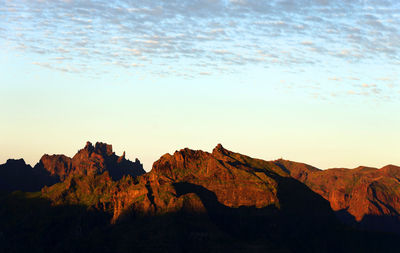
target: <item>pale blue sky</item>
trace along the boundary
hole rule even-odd
[[[217,143],[221,143],[229,149],[266,160],[280,158],[306,162],[322,168],[366,165],[379,167],[389,163],[400,164],[400,85],[398,73],[400,73],[400,4],[396,1],[327,1],[323,0],[283,1],[235,0],[151,1],[61,1],[0,1],[0,164],[8,158],[23,158],[31,164],[35,164],[43,153],[64,153],[71,156],[89,140],[112,143],[118,155],[125,150],[129,159],[140,158],[147,171],[162,154],[186,147],[211,151]]]

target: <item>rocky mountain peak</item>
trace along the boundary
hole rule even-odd
[[[84,149],[91,150],[94,148],[91,142],[89,141],[87,141]]]
[[[110,156],[114,154],[113,150],[112,145],[111,145],[104,143],[100,142],[96,142],[95,147],[95,152],[100,154],[104,154],[108,156]]]
[[[22,159],[8,159],[6,162],[7,165],[26,165],[25,161],[23,160],[25,159],[20,158]]]
[[[217,144],[217,146],[213,149],[212,153],[218,153],[216,152],[220,153],[223,153],[227,150],[221,145],[223,144]]]
[[[110,156],[114,154],[113,150],[112,145],[107,144],[102,142],[96,142],[94,146],[93,145],[90,141],[87,141],[85,147],[78,152],[80,153],[84,153],[88,155],[89,156],[93,153],[94,153],[102,155]]]

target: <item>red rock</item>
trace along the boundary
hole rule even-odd
[[[308,165],[282,160],[276,160],[276,164],[287,170],[296,179],[304,183],[314,191],[329,201],[334,211],[344,211],[352,215],[357,222],[362,222],[365,217],[373,216],[376,217],[397,217],[399,220],[400,208],[400,167],[389,165],[379,169],[361,166],[354,169],[334,168],[335,169],[320,170]],[[385,230],[383,224],[380,229]]]
[[[49,155],[45,154],[47,155],[43,155],[38,164],[35,165],[35,168],[42,168],[49,172],[51,174],[50,175],[58,177],[60,180],[64,180],[71,172],[72,168],[72,159],[64,155]]]

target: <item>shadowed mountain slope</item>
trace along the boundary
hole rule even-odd
[[[23,159],[16,160],[10,159],[4,164],[0,164],[0,191],[13,191],[17,190],[28,191],[39,191],[43,186],[47,185],[51,185],[58,182],[57,177],[52,176],[45,169],[41,168],[33,168],[29,165],[27,165]]]
[[[50,201],[40,197],[40,193],[28,193],[16,192],[6,195],[0,194],[0,252],[61,252],[65,253],[86,252],[124,253],[129,252],[202,252],[325,252],[387,252],[392,253],[399,252],[398,237],[388,234],[361,232],[355,230],[326,228],[323,234],[312,235],[309,231],[293,238],[293,234],[282,234],[280,220],[265,215],[266,210],[248,207],[230,208],[222,205],[216,200],[216,196],[202,187],[184,183],[180,183],[176,188],[178,194],[195,194],[199,196],[200,201],[204,201],[208,213],[197,213],[190,210],[190,204],[178,212],[170,212],[162,215],[148,216],[135,216],[112,225],[109,222],[110,217],[109,213],[90,208],[84,205],[54,205]],[[295,232],[299,230],[294,222],[291,226]],[[282,223],[285,228],[289,225]],[[263,215],[259,216],[260,211]]]
[[[278,160],[274,162],[284,170],[288,171],[292,177],[307,185],[311,189],[329,201],[332,208],[344,221],[360,225],[365,228],[396,232],[400,233],[400,167],[389,165],[379,169],[361,166],[354,169],[349,169],[337,168],[324,170],[320,170],[308,165],[284,160]]]

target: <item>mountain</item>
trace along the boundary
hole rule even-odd
[[[282,160],[278,160],[274,162],[290,174],[294,178],[305,184],[311,189],[330,202],[331,207],[343,221],[363,228],[376,230],[396,232],[400,234],[400,166],[389,165],[379,169],[361,166],[354,169],[335,168],[333,169],[321,170],[305,164]]]
[[[203,200],[196,192],[199,188],[213,193],[220,204],[230,208],[248,207],[263,208],[267,207],[286,210],[286,205],[292,205],[292,202],[297,202],[290,211],[303,212],[309,212],[308,208],[312,205],[316,216],[330,214],[329,204],[302,184],[293,179],[283,170],[272,162],[255,159],[229,151],[218,145],[211,153],[186,149],[175,152],[173,155],[167,154],[154,163],[152,170],[139,178],[125,177],[116,182],[109,179],[109,171],[93,170],[86,166],[80,171],[90,171],[86,174],[72,173],[63,182],[42,189],[42,194],[54,202],[74,204],[81,204],[97,206],[105,203],[113,208],[113,219],[116,223],[124,214],[127,208],[131,211],[143,214],[155,215],[178,210],[184,207],[188,203],[194,207],[193,211],[205,212],[206,208]],[[99,198],[96,202],[87,203],[86,196],[107,196],[103,199]],[[86,153],[88,149],[86,148],[77,154]],[[284,191],[288,189],[293,190],[292,194]],[[193,192],[189,189],[193,186]],[[325,210],[321,211],[317,208]]]
[[[309,165],[282,160],[264,161],[227,150],[219,143],[211,153],[187,148],[162,156],[154,163],[150,172],[145,173],[139,161],[131,162],[113,152],[111,145],[100,143],[93,145],[89,142],[72,159],[62,155],[44,155],[40,161],[32,170],[45,171],[59,182],[52,185],[46,185],[39,192],[31,193],[18,192],[0,194],[0,252],[49,252],[53,251],[68,252],[383,252],[399,252],[398,235],[360,230],[354,226],[348,226],[338,221],[337,215],[332,208],[332,200],[317,189],[326,189],[325,176],[316,176],[322,171]],[[314,177],[321,180],[320,188],[311,188],[309,181]],[[388,166],[386,174],[396,178],[396,168]],[[366,173],[371,169],[360,170]],[[381,197],[383,190],[377,196]]]
[[[88,141],[86,146],[82,149],[72,158],[62,155],[43,155],[39,162],[33,168],[25,163],[22,159],[18,160],[8,160],[6,164],[0,165],[0,190],[7,191],[13,191],[17,190],[28,191],[39,191],[45,186],[49,186],[58,182],[62,182],[68,178],[77,175],[89,175],[100,174],[107,171],[113,181],[117,181],[126,175],[137,176],[145,173],[142,165],[138,159],[133,162],[125,158],[125,153],[121,156],[117,156],[113,151],[111,145],[99,142],[94,146]]]
[[[138,159],[133,162],[125,158],[125,151],[122,156],[117,156],[113,151],[112,146],[104,143],[98,142],[93,146],[91,142],[87,142],[85,147],[77,152],[72,158],[67,157],[63,155],[45,155],[41,158],[39,163],[35,167],[43,168],[51,174],[58,177],[61,181],[65,180],[68,176],[77,175],[89,175],[100,174],[106,171],[110,174],[111,178],[115,181],[119,180],[125,175],[137,176],[145,173],[142,165]]]
[[[269,162],[232,152],[219,145],[210,153],[198,150],[183,149],[172,154],[166,154],[154,163],[151,171],[138,177],[127,176],[117,181],[111,181],[107,171],[96,170],[86,175],[76,174],[57,184],[42,189],[42,196],[59,205],[87,206],[91,210],[102,210],[108,214],[117,234],[116,245],[129,245],[125,250],[133,247],[145,252],[150,245],[160,245],[171,250],[172,245],[180,245],[185,248],[202,252],[212,249],[217,252],[219,248],[232,250],[230,244],[249,250],[249,243],[257,250],[300,252],[344,252],[344,249],[358,249],[358,244],[350,241],[371,236],[370,234],[360,234],[346,228],[337,221],[328,201],[291,176],[288,169],[273,161]],[[140,236],[141,232],[153,235],[156,240],[141,237],[143,241],[133,244],[125,238],[119,238],[120,229],[129,235]],[[367,247],[374,252],[375,243]],[[387,245],[392,245],[391,236],[385,239],[390,241]],[[165,231],[159,231],[157,226],[164,227]],[[381,238],[380,234],[371,237]],[[317,169],[305,166],[313,171]],[[138,223],[143,227],[137,228]]]
[[[39,191],[43,186],[55,184],[58,181],[56,177],[54,177],[43,168],[33,168],[29,165],[27,165],[23,159],[10,159],[4,164],[0,164],[0,191],[13,191],[17,190],[26,191]]]

